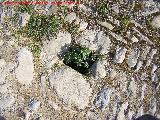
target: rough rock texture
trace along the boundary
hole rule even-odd
[[[117,63],[122,63],[125,58],[125,55],[127,51],[127,49],[122,47],[118,47],[116,51],[115,58],[114,56],[114,61]]]
[[[154,17],[152,22],[152,26],[156,28],[160,28],[160,15]]]
[[[68,47],[71,42],[71,34],[67,32],[59,32],[56,38],[54,38],[49,41],[44,43],[43,47],[43,51],[41,53],[41,58],[43,62],[45,62],[48,67],[49,67],[55,63],[56,63],[58,59],[58,55],[61,54],[61,51],[65,52],[63,51],[67,50]]]
[[[50,3],[46,5],[33,5],[33,9],[29,9],[29,6],[25,6],[25,12],[17,11],[18,6],[0,4],[0,119],[13,120],[101,120],[133,120],[145,114],[150,114],[155,116],[160,119],[160,44],[159,19],[160,2],[157,0],[91,0],[89,1],[81,1],[81,4],[56,5]],[[83,46],[89,47],[91,51],[101,57],[96,60],[88,73],[83,75],[69,67],[65,65],[62,57],[70,45],[77,43]],[[23,31],[22,26],[26,26],[30,16],[36,14],[45,16],[56,15],[60,20],[55,22],[59,23],[58,31],[53,34],[52,33],[45,38],[35,40],[20,32],[19,30]],[[48,0],[51,2],[55,2],[55,0]],[[31,10],[31,14],[27,11]]]
[[[18,58],[17,57],[18,66],[15,71],[16,77],[18,81],[22,84],[28,85],[31,84],[34,76],[34,70],[33,57],[32,53],[26,48],[21,48],[17,56]]]
[[[132,51],[129,56],[128,58],[128,62],[127,62],[129,66],[130,67],[134,67],[136,65],[138,57],[139,57],[139,52],[140,52],[138,48],[136,48],[133,50]]]
[[[59,97],[63,99],[63,100],[66,104],[75,106],[79,108],[79,109],[83,109],[88,106],[89,102],[89,98],[91,97],[92,93],[92,89],[90,88],[90,84],[84,79],[82,75],[77,72],[69,67],[64,67],[62,68],[50,75],[49,80],[51,84],[51,86],[53,86],[57,93]]]
[[[108,107],[108,104],[110,100],[110,93],[111,95],[110,90],[106,89],[102,89],[104,90],[101,90],[98,94],[95,99],[95,105],[101,109],[102,110],[104,110],[107,105]]]
[[[93,74],[95,78],[104,78],[106,75],[106,69],[107,61],[103,60],[102,61],[98,61],[93,64],[91,68],[92,74]]]

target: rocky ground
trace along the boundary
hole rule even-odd
[[[144,114],[150,114],[160,118],[160,29],[160,1],[156,0],[89,0],[87,1],[80,1],[80,4],[60,5],[35,5],[21,7],[14,5],[10,5],[0,4],[0,120],[132,120]],[[74,43],[84,46],[102,56],[101,59],[97,59],[89,69],[89,74],[85,75],[65,64],[62,56],[69,48],[72,43]],[[51,19],[55,22],[49,22]],[[37,19],[41,19],[40,23]]]

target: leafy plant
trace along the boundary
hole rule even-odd
[[[41,40],[42,37],[47,35],[55,33],[59,29],[60,25],[60,23],[61,23],[59,18],[56,16],[51,16],[41,15],[37,15],[33,14],[35,15],[31,15],[30,19],[27,24],[25,28],[25,31],[24,32],[30,37],[31,37],[36,40]]]
[[[102,0],[98,2],[96,6],[96,10],[99,16],[103,17],[107,15],[108,12],[109,14],[109,7],[107,2],[106,1],[102,1]]]
[[[71,23],[66,22],[65,24],[66,28],[67,31],[72,34],[73,33],[77,33],[78,31],[78,24],[77,26],[74,22],[70,24]]]
[[[91,50],[88,49],[90,48],[83,47],[79,45],[75,44],[71,46],[69,50],[64,56],[64,63],[68,65],[74,69],[75,69],[81,73],[82,73],[82,74],[87,72],[87,69],[91,67],[91,66],[94,62],[96,60],[96,56],[94,56]]]
[[[128,26],[130,23],[130,17],[126,15],[122,15],[124,16],[120,16],[119,20],[120,18],[120,25],[116,28],[115,32],[119,33],[117,34],[122,34],[123,32],[127,30]]]
[[[18,5],[18,8],[17,9],[18,11],[22,13],[28,13],[31,14],[33,11],[34,9],[32,5],[27,3],[25,4],[25,3],[23,3]],[[19,2],[25,2],[25,1],[20,0]],[[28,2],[31,2],[31,0],[29,1]],[[26,1],[27,2],[27,1]]]

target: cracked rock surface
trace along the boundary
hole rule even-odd
[[[19,6],[0,4],[0,120],[89,120],[133,120],[144,114],[149,114],[155,116],[160,119],[160,30],[160,2],[157,0],[96,0],[82,1],[79,4],[57,5],[30,5],[19,10]],[[88,56],[97,55],[95,60],[87,69],[87,74],[83,74],[74,69],[75,63],[71,65],[65,63],[64,58],[66,54],[74,44],[88,48],[87,50],[92,53]],[[80,55],[85,58],[87,54],[80,50],[79,55],[74,54],[66,60],[71,60],[72,57],[81,62]],[[28,35],[29,33],[32,35],[42,35],[40,39]],[[37,20],[38,17],[30,20],[35,14],[39,16],[40,20]],[[55,0],[51,0],[48,2],[55,2]],[[52,16],[56,16],[56,18],[49,18]],[[79,69],[83,69],[82,65]],[[87,62],[91,62],[89,59]]]

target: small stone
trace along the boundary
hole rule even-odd
[[[146,66],[148,67],[151,63],[154,56],[157,52],[157,49],[152,49],[148,56],[147,57],[147,61]]]
[[[156,16],[155,16],[152,21],[152,23],[151,23],[153,27],[158,28],[160,28],[160,15]]]
[[[117,4],[113,4],[112,7],[113,11],[118,14],[119,14],[120,10],[119,11],[119,6]]]
[[[110,97],[111,91],[107,89],[104,89],[100,91],[97,95],[95,99],[95,106],[96,106],[102,110],[103,111],[108,105],[110,101]]]
[[[76,71],[69,67],[65,66],[52,73],[49,77],[49,81],[52,87],[56,90],[58,97],[62,99],[64,103],[68,104],[69,108],[71,106],[75,106],[79,108],[79,109],[83,109],[88,106],[90,97],[91,97],[92,93],[92,88],[91,90],[90,85],[82,75]]]
[[[4,117],[0,116],[0,120],[6,120]]]
[[[100,78],[104,78],[106,75],[105,64],[106,66],[106,61],[97,61],[96,64],[95,62],[91,68],[91,70],[93,75],[96,79]]]
[[[2,99],[0,99],[0,107],[1,109],[5,109],[12,106],[15,101],[15,98],[12,96],[5,96],[4,98],[4,95]]]
[[[114,28],[110,23],[106,22],[98,22],[98,24],[109,29],[110,30],[112,30]]]
[[[39,101],[31,100],[29,104],[29,109],[36,112],[40,106],[41,102]]]
[[[138,61],[137,65],[136,66],[136,71],[135,69],[136,72],[142,67],[143,63],[142,61]]]
[[[5,60],[4,59],[0,59],[0,69],[3,68],[6,64]]]
[[[4,41],[2,40],[0,40],[0,48],[4,43]]]
[[[94,51],[98,49],[98,47],[96,43],[96,41],[97,37],[96,39],[98,32],[94,30],[90,30],[86,29],[88,30],[83,31],[81,36],[77,39],[77,41],[79,44],[89,48],[90,50],[94,50]]]
[[[150,46],[146,46],[143,50],[141,54],[141,58],[142,60],[146,60],[147,56],[150,51],[151,47],[150,49]]]
[[[34,76],[34,71],[33,56],[32,54],[27,48],[23,47],[25,48],[21,48],[18,54],[17,63],[18,61],[18,66],[15,71],[16,75],[16,77],[21,84],[23,84],[27,85],[31,84],[32,81]]]
[[[129,102],[124,102],[126,103],[123,103],[120,109],[120,112],[118,113],[117,120],[126,120],[125,117],[126,119],[124,111],[127,109],[129,104],[127,103]]]
[[[130,68],[135,66],[137,63],[137,62],[140,52],[138,48],[136,48],[133,50],[132,51],[128,57],[128,61],[127,62]]]
[[[65,20],[65,21],[69,21],[67,22],[72,23],[76,18],[76,13],[74,12],[69,13],[66,17]]]
[[[103,54],[107,54],[109,51],[111,45],[111,41],[109,37],[110,36],[105,36],[103,33],[102,35],[99,39],[98,37],[98,42],[97,43],[100,50],[100,52],[98,53]]]
[[[30,18],[30,15],[27,13],[21,13],[20,18],[20,23],[19,21],[20,25],[20,26],[24,27],[24,25],[25,27],[28,22]]]
[[[114,79],[115,78],[117,74],[116,70],[112,69],[110,69],[109,74],[111,79]]]
[[[87,28],[88,24],[87,22],[83,21],[81,21],[80,24],[79,31],[83,31]]]
[[[126,44],[127,44],[127,42],[123,37],[119,35],[114,33],[114,32],[109,33],[118,41],[122,42]]]
[[[126,52],[127,52],[127,49],[123,47],[119,47],[118,45],[114,59],[114,62],[118,63],[122,63],[124,61]]]
[[[136,42],[140,41],[138,39],[138,37],[137,39],[134,35],[131,39],[133,43]]]
[[[129,89],[131,90],[132,94],[132,96],[136,96],[137,92],[137,85],[135,81],[135,79],[134,79],[130,82]]]

